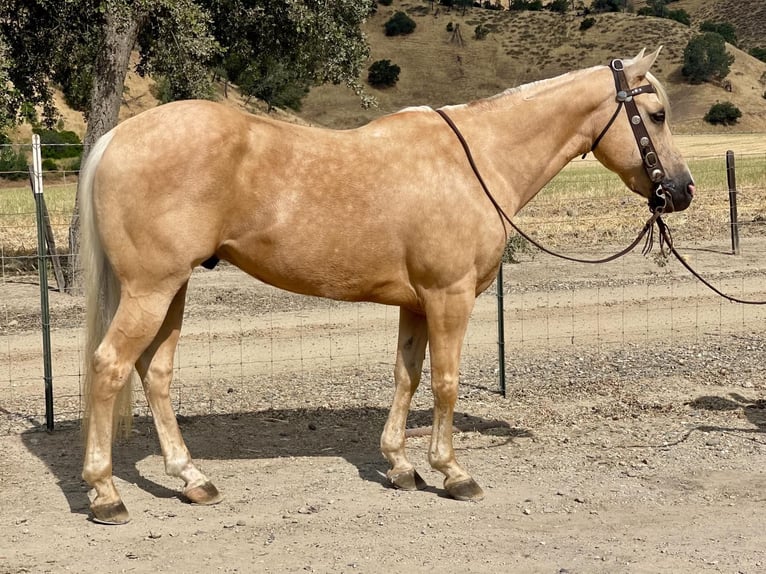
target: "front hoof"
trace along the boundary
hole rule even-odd
[[[484,493],[481,487],[471,478],[449,485],[447,485],[445,481],[445,488],[450,496],[455,499],[461,501],[471,501],[478,502],[484,498]]]
[[[194,487],[188,488],[183,491],[183,495],[193,504],[206,505],[215,505],[222,501],[222,497],[216,487],[210,482],[206,482]]]
[[[130,516],[123,502],[119,502],[102,505],[91,504],[90,509],[92,513],[92,520],[97,523],[108,525],[121,525],[130,522]]]
[[[409,491],[422,490],[426,488],[427,484],[415,469],[411,469],[411,470],[394,474],[390,469],[387,473],[387,477],[392,486],[398,489]]]

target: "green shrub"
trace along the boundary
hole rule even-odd
[[[691,19],[688,13],[682,9],[677,10],[668,10],[666,18],[679,22],[687,26],[691,26]]]
[[[726,101],[726,102],[717,103],[712,106],[711,107],[704,117],[704,120],[711,124],[734,125],[742,115],[741,111],[736,106],[730,102]]]
[[[368,69],[368,82],[372,85],[378,87],[390,87],[395,85],[399,78],[399,74],[401,70],[399,66],[391,63],[388,59],[375,61]]]
[[[627,0],[593,0],[590,9],[594,12],[621,12],[627,8]]]
[[[727,22],[722,22],[704,21],[700,26],[700,32],[713,32],[718,34],[723,37],[725,41],[735,46],[737,45],[736,31],[733,25]]]
[[[579,28],[580,31],[584,31],[587,30],[595,25],[596,21],[594,18],[590,17],[585,17],[581,22]]]
[[[545,7],[549,10],[555,13],[565,14],[570,8],[570,4],[569,0],[554,0]]]
[[[755,47],[750,50],[750,55],[762,61],[766,62],[766,48],[759,47]]]
[[[412,33],[416,27],[416,23],[405,13],[398,10],[385,24],[385,35],[388,36],[404,35]]]
[[[515,11],[541,11],[543,8],[542,0],[512,0],[510,4],[509,9]]]
[[[78,135],[74,132],[65,130],[45,129],[36,128],[32,131],[40,136],[40,140],[42,145],[41,154],[43,159],[50,159],[54,160],[78,157],[82,155],[82,143]]]

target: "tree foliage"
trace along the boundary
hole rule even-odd
[[[88,114],[93,106],[94,83],[114,81],[96,69],[100,58],[108,57],[113,48],[108,36],[109,22],[115,23],[111,31],[119,34],[135,27],[135,38],[130,47],[141,54],[137,72],[162,79],[168,100],[211,96],[211,67],[217,66],[236,73],[229,81],[239,80],[241,76],[250,78],[251,95],[285,92],[285,85],[298,84],[300,93],[313,83],[346,83],[361,95],[362,90],[357,81],[369,49],[359,26],[371,9],[373,3],[354,0],[294,0],[283,2],[264,0],[0,0],[0,78],[5,74],[14,88],[3,92],[0,120],[19,121],[30,104],[42,110],[42,119],[50,125],[55,121],[56,112],[53,100],[53,84],[61,87],[69,103]]]
[[[245,94],[262,98],[272,105],[286,105],[297,108],[301,99],[311,85],[327,83],[346,84],[362,97],[364,92],[358,81],[364,62],[369,54],[369,48],[360,27],[372,9],[373,3],[354,0],[335,0],[331,2],[316,0],[294,0],[290,2],[270,2],[266,0],[203,0],[211,15],[213,35],[222,47],[215,64],[225,71],[228,79],[240,86]],[[370,98],[363,98],[363,103],[370,104]]]
[[[13,86],[12,95],[4,102],[6,115],[14,121],[22,121],[24,106],[30,104],[41,108],[43,121],[50,126],[56,120],[56,111],[53,101],[53,86],[60,86],[71,105],[87,114],[91,108],[95,65],[109,46],[105,33],[108,14],[118,19],[117,26],[125,28],[130,21],[136,23],[141,32],[137,47],[142,55],[139,71],[165,75],[171,78],[179,93],[202,95],[210,82],[205,82],[205,63],[216,49],[215,41],[206,30],[208,17],[202,8],[190,0],[0,0],[0,34],[6,46],[8,76]]]
[[[734,46],[738,45],[737,44],[736,30],[733,25],[728,22],[722,22],[704,21],[700,26],[700,32],[712,32],[717,33],[724,38],[724,40]]]
[[[670,19],[681,23],[688,26],[691,24],[691,19],[688,13],[684,9],[671,10],[666,6],[674,0],[648,0],[647,5],[639,9],[637,13],[641,15],[651,16]]]
[[[718,33],[708,32],[692,38],[684,49],[684,64],[682,68],[682,74],[692,83],[700,83],[711,80],[724,78],[730,72],[730,65],[735,57],[726,52],[724,39]]]

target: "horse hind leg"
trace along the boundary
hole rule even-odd
[[[170,400],[170,386],[172,379],[174,357],[180,335],[188,281],[174,297],[162,326],[154,340],[141,356],[136,364],[153,417],[164,459],[166,474],[184,480],[183,495],[192,503],[208,505],[220,502],[222,498],[216,488],[194,464],[182,437]]]
[[[424,489],[427,485],[414,468],[407,458],[405,448],[405,432],[406,422],[412,398],[420,382],[425,351],[428,340],[426,317],[401,308],[400,313],[399,330],[396,361],[394,373],[395,379],[395,393],[391,409],[381,437],[381,450],[392,466],[387,472],[387,477],[393,486],[405,490]]]
[[[90,506],[94,521],[109,524],[121,524],[129,521],[129,515],[113,482],[112,469],[112,445],[116,428],[114,411],[117,396],[127,383],[137,360],[154,339],[162,324],[173,296],[162,295],[166,291],[158,290],[141,297],[126,294],[124,289],[115,314],[103,339],[98,346],[91,360],[87,395],[85,449],[82,477],[92,488]]]

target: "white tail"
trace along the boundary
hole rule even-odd
[[[99,139],[91,150],[84,166],[81,171],[78,186],[81,237],[80,262],[84,270],[85,282],[86,316],[86,338],[82,392],[85,402],[85,409],[82,421],[83,434],[87,434],[90,412],[90,405],[93,375],[92,370],[94,353],[103,339],[115,313],[120,299],[120,286],[101,244],[97,228],[93,206],[93,190],[95,175],[102,156],[112,139],[114,132],[110,131]],[[128,435],[132,421],[132,387],[136,374],[134,370],[127,383],[118,394],[114,408],[114,421],[113,436]]]

